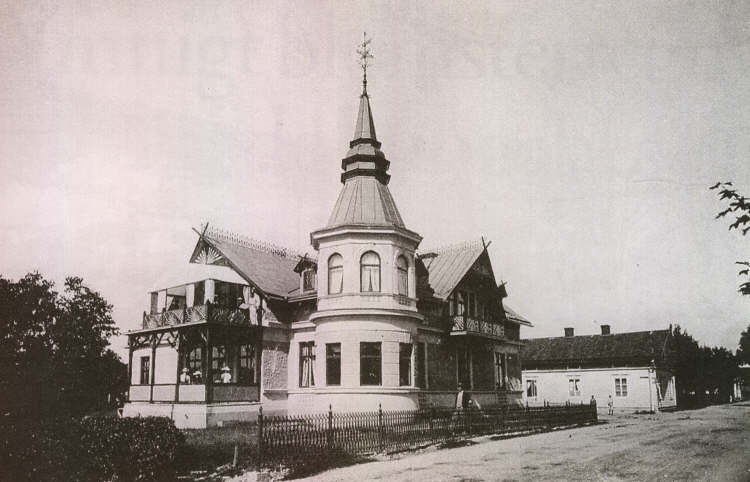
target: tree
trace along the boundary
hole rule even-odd
[[[748,328],[740,334],[739,347],[737,351],[736,356],[740,364],[741,363],[750,364],[750,325],[748,325]]]
[[[15,282],[0,277],[0,385],[0,407],[6,413],[43,417],[47,415],[80,415],[104,407],[114,390],[120,390],[126,382],[125,366],[114,352],[108,349],[110,337],[118,333],[112,317],[112,306],[98,293],[87,287],[81,278],[67,278],[62,296],[54,290],[54,283],[45,279],[38,273],[31,273]]]
[[[737,229],[744,236],[750,232],[750,199],[738,194],[733,188],[732,182],[718,182],[709,188],[711,190],[718,190],[718,196],[720,200],[728,203],[728,207],[716,215],[716,219],[732,214],[735,218],[734,222],[729,225],[729,230]],[[738,261],[735,263],[743,267],[739,270],[739,276],[745,276],[748,281],[741,283],[738,291],[744,295],[750,295],[750,261]]]

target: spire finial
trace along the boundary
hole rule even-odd
[[[373,59],[374,57],[371,53],[369,46],[372,40],[367,38],[366,31],[363,34],[363,42],[359,46],[357,50],[359,57],[359,63],[363,70],[363,94],[366,94],[367,78],[367,70],[369,59]]]

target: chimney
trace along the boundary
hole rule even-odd
[[[603,335],[607,335],[611,334],[610,329],[610,325],[606,324],[602,324],[604,325],[601,325],[601,334]]]
[[[573,337],[574,335],[574,328],[570,327],[565,327],[564,330],[565,337]]]

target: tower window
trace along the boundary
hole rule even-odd
[[[381,385],[381,342],[360,342],[360,385]]]
[[[408,343],[399,343],[399,386],[411,386],[411,366],[412,348],[412,344]]]
[[[401,295],[408,296],[408,262],[405,256],[402,255],[397,258],[396,266],[397,264],[398,288],[398,293]]]
[[[337,294],[343,292],[343,257],[337,253],[332,255],[331,255],[328,261],[328,294]]]
[[[326,344],[326,385],[340,385],[341,381],[341,343],[332,343],[330,344]]]
[[[374,252],[370,251],[363,255],[360,262],[361,280],[361,292],[380,292],[380,257]]]

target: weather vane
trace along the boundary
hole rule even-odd
[[[366,92],[367,78],[367,69],[369,62],[369,60],[375,58],[371,53],[369,46],[372,40],[367,38],[366,31],[363,34],[363,41],[357,50],[359,57],[359,63],[363,70],[363,87]]]

